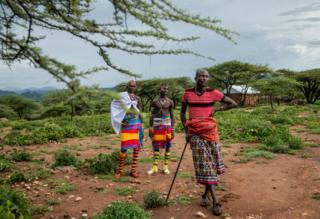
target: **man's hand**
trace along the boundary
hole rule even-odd
[[[174,128],[173,130],[172,128],[171,139],[173,140],[175,136]]]
[[[191,137],[188,133],[187,131],[185,134],[186,142],[190,143]]]
[[[152,140],[153,134],[153,129],[151,128],[149,128],[149,136]]]

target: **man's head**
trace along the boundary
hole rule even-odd
[[[161,84],[160,87],[160,94],[161,96],[165,96],[168,92],[168,85],[166,84]]]
[[[209,74],[207,70],[203,69],[198,69],[196,72],[195,80],[197,85],[197,86],[202,87],[203,87],[207,86],[209,78]]]
[[[128,81],[127,85],[127,89],[128,93],[134,93],[136,91],[137,87],[136,81],[132,80]]]

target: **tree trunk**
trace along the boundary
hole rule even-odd
[[[269,100],[271,107],[272,111],[274,111],[273,102],[273,100],[272,95],[269,95]]]

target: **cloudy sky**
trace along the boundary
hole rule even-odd
[[[170,31],[178,36],[192,35],[201,36],[201,39],[196,42],[183,45],[160,44],[164,49],[168,49],[172,46],[177,47],[183,46],[207,56],[214,57],[216,61],[209,60],[188,55],[178,56],[132,56],[121,53],[112,52],[112,58],[116,64],[142,74],[144,79],[157,77],[188,76],[193,77],[196,68],[211,66],[225,61],[236,60],[258,64],[263,64],[275,69],[284,68],[295,70],[301,70],[319,67],[320,57],[320,0],[222,0],[175,0],[176,5],[192,13],[217,18],[222,20],[221,26],[240,33],[234,37],[237,45],[211,32],[179,24],[170,24]],[[60,60],[77,66],[80,71],[93,66],[101,66],[103,63],[96,50],[88,45],[66,34],[47,32],[47,38],[40,43],[45,52]],[[62,83],[58,83],[48,73],[33,68],[26,63],[17,63],[9,68],[0,61],[0,89],[13,88],[20,88],[43,87],[47,86],[62,87]],[[102,87],[111,87],[132,78],[113,71],[101,72],[82,80],[84,85],[98,85]],[[105,17],[110,12],[110,8],[101,6],[103,0],[97,3],[98,7],[95,11],[97,18]]]

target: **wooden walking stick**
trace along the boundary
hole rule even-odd
[[[179,170],[180,165],[184,155],[186,148],[186,147],[189,142],[187,140],[186,143],[184,147],[183,151],[181,155],[180,160],[176,169],[173,180],[172,181],[169,191],[166,198],[166,203],[167,203],[172,189],[173,187],[173,185],[175,181],[177,174]]]

